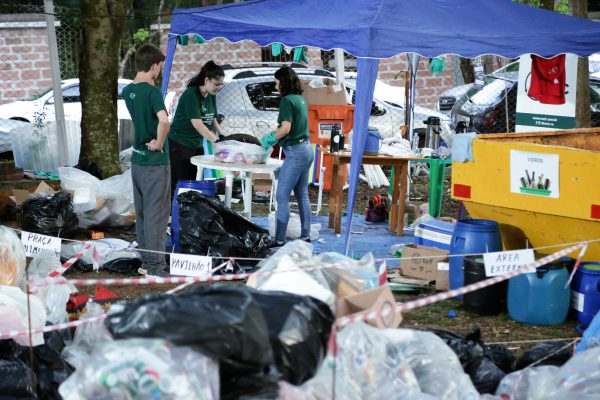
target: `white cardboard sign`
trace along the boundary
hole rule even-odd
[[[535,261],[533,249],[527,249],[523,250],[518,250],[501,252],[485,253],[483,254],[486,273],[487,277],[499,276],[518,269],[534,262]]]
[[[510,152],[510,184],[511,192],[523,195],[530,195],[551,198],[560,198],[560,159],[558,154],[531,152],[527,152],[511,149]]]
[[[211,275],[212,265],[212,257],[185,254],[173,253],[170,256],[170,274],[173,275],[185,276],[202,277],[206,277]]]
[[[61,238],[49,236],[36,233],[27,232],[23,231],[21,234],[21,240],[24,247],[26,256],[31,258],[41,251],[48,250],[53,251],[59,258],[61,254]]]

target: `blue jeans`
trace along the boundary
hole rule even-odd
[[[313,150],[310,142],[306,141],[296,145],[282,148],[286,157],[279,173],[278,184],[276,194],[277,207],[276,216],[277,221],[275,238],[279,242],[285,242],[286,233],[290,214],[290,196],[293,191],[299,207],[299,214],[301,222],[301,237],[305,238],[310,236],[310,226],[311,208],[308,193],[308,181],[309,171],[314,158]]]

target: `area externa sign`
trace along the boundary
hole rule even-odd
[[[500,252],[486,253],[483,254],[486,273],[487,278],[488,277],[503,275],[510,272],[532,263],[535,261],[533,249],[528,249],[526,250],[520,250]]]
[[[577,56],[570,54],[562,54],[548,59],[532,54],[520,56],[515,130],[519,132],[528,131],[543,131],[575,128],[575,121],[576,88],[577,78]]]

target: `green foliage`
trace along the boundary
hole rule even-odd
[[[569,1],[567,0],[560,0],[558,5],[556,7],[555,11],[562,14],[568,15],[570,14],[569,9]]]
[[[150,36],[150,32],[149,30],[144,28],[139,28],[133,35],[133,40],[135,44],[141,44],[145,42]]]

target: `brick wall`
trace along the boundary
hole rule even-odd
[[[209,60],[213,60],[218,64],[247,64],[261,61],[261,47],[250,41],[231,43],[224,39],[214,39],[204,44],[195,44],[191,39],[188,46],[177,46],[169,82],[169,91],[175,91],[179,95],[193,76],[198,73],[202,65]],[[416,103],[421,106],[436,109],[438,97],[444,92],[455,85],[455,73],[450,55],[446,61],[445,70],[440,76],[434,76],[429,69],[429,60],[421,57],[417,79]],[[379,79],[391,85],[404,87],[403,73],[398,79],[394,78],[396,74],[406,70],[408,65],[405,53],[391,58],[381,60],[379,68]],[[322,67],[321,50],[317,48],[307,48],[307,54],[310,66]],[[163,31],[161,47],[166,53],[167,41],[167,31]]]
[[[30,97],[51,86],[51,72],[47,34],[45,21],[31,21],[16,23],[0,23],[0,104],[11,102]]]

